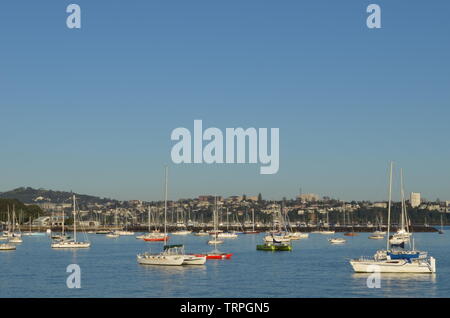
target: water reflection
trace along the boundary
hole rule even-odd
[[[427,281],[432,283],[436,283],[436,274],[431,274],[423,273],[425,274],[415,273],[380,273],[381,279],[383,281],[390,282],[415,281],[419,282],[423,282]],[[351,275],[355,279],[366,279],[374,273],[355,273]]]
[[[193,272],[199,272],[206,271],[206,266],[204,265],[195,265],[175,266],[153,265],[145,265],[137,264],[138,266],[146,272],[171,275],[176,274],[183,274]]]
[[[436,274],[404,273],[381,273],[380,276],[381,279],[380,284],[380,290],[384,296],[397,297],[407,297],[415,295],[415,297],[435,297],[437,292],[436,281]],[[363,285],[367,286],[366,280],[374,273],[354,273],[352,277],[355,283],[360,286]],[[375,292],[375,289],[371,288],[367,288],[366,292],[372,291]],[[416,293],[422,291],[423,293],[419,295]],[[364,293],[363,289],[361,292]]]

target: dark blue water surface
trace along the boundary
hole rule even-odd
[[[234,253],[231,260],[209,260],[202,266],[159,267],[138,265],[135,254],[145,251],[160,252],[163,244],[140,241],[133,236],[123,236],[117,239],[107,238],[103,235],[88,234],[92,245],[89,249],[67,250],[51,249],[49,237],[23,237],[23,243],[18,245],[16,251],[0,252],[0,297],[450,297],[450,230],[443,235],[432,233],[418,233],[414,235],[416,247],[427,251],[437,259],[437,274],[383,274],[381,278],[381,288],[368,288],[366,282],[369,274],[354,274],[348,262],[351,258],[374,254],[376,250],[385,246],[385,240],[369,240],[367,232],[355,237],[348,237],[345,245],[331,245],[326,239],[330,237],[342,237],[341,233],[334,235],[310,234],[309,238],[293,242],[293,252],[272,252],[256,251],[256,245],[262,242],[263,234],[253,235],[241,235],[236,239],[229,239],[219,246],[219,250]],[[172,236],[171,243],[184,243],[188,252],[207,252],[213,248],[206,243],[209,237],[183,236]],[[78,264],[81,269],[81,289],[69,289],[65,282],[70,274],[65,272],[68,264]]]

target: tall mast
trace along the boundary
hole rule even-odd
[[[73,195],[73,213],[74,235],[74,240],[76,243],[76,214],[75,199],[75,195]]]
[[[65,226],[64,219],[64,209],[62,209],[62,236],[64,236],[64,224]]]
[[[390,249],[389,248],[389,242],[390,224],[391,208],[392,190],[392,175],[393,163],[391,160],[390,165],[390,170],[389,185],[389,189],[388,208],[388,218],[387,235],[386,250]]]
[[[214,223],[215,237],[214,241],[215,251],[217,248],[218,232],[218,228],[217,224],[218,220],[217,201],[217,196],[215,196],[215,212]]]
[[[150,220],[151,214],[151,209],[149,205],[148,212],[148,231],[150,234],[151,228]]]
[[[7,209],[7,214],[8,212],[7,216],[8,220],[7,226],[8,224],[8,232],[11,232],[10,216],[9,206],[8,204]]]
[[[401,191],[401,228],[402,230],[405,229],[405,212],[404,199],[403,182],[403,171],[401,167],[400,171],[400,175]]]
[[[14,234],[15,230],[15,205],[13,205],[12,220],[12,231]]]
[[[229,220],[228,209],[228,207],[226,211],[227,217],[226,215],[227,221],[227,233],[229,229]]]
[[[254,233],[255,230],[255,220],[254,213],[254,209],[252,209],[252,225],[253,223],[252,229]]]
[[[164,241],[166,245],[167,238],[166,234],[167,230],[167,224],[166,226],[167,220],[167,201],[168,183],[168,168],[166,165],[165,170],[165,198],[164,217]]]

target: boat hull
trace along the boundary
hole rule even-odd
[[[222,253],[220,254],[208,254],[206,255],[206,259],[215,259],[217,260],[230,259],[233,254],[231,253]]]
[[[52,243],[51,246],[53,248],[88,248],[90,247],[90,243],[86,242],[80,242],[70,243],[59,242],[55,243]]]
[[[375,272],[386,273],[436,273],[436,267],[435,260],[432,256],[429,262],[424,260],[409,262],[406,260],[393,260],[385,261],[363,260],[354,260],[350,261],[351,267],[352,265],[354,271],[358,273],[371,273]]]
[[[170,266],[181,266],[185,260],[185,257],[182,255],[163,255],[157,254],[159,255],[145,255],[147,256],[138,255],[137,258],[138,263],[144,265],[149,265]]]
[[[11,244],[1,244],[0,247],[0,251],[5,251],[16,250],[16,246]]]
[[[203,265],[205,264],[207,259],[205,255],[185,255],[185,258],[183,262],[183,265]]]
[[[292,250],[292,246],[290,245],[281,246],[271,245],[263,244],[265,245],[257,245],[256,248],[257,250],[266,251],[290,251]]]

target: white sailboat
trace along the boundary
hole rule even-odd
[[[187,259],[191,257],[187,257],[178,250],[173,249],[178,247],[177,246],[167,247],[166,244],[163,252],[156,254],[145,252],[137,255],[137,263],[144,265],[152,265],[175,266],[180,266],[184,263],[186,258]],[[166,165],[165,170],[165,195],[164,218],[164,245],[167,241],[167,202],[168,180],[168,169]]]
[[[118,230],[114,231],[114,233],[120,236],[132,236],[136,234],[132,231],[129,231],[127,228],[128,221],[126,220],[124,221],[126,222],[125,229]],[[117,210],[115,211],[116,213],[117,215]]]
[[[52,248],[86,248],[90,247],[91,243],[88,241],[84,242],[80,241],[77,241],[76,214],[76,199],[74,194],[73,197],[73,216],[74,234],[74,238],[72,239],[63,238],[58,240],[54,240],[52,244],[51,245]],[[64,230],[64,222],[63,224],[63,232]],[[64,231],[63,234],[64,236]]]
[[[208,243],[208,244],[212,245],[223,244],[224,242],[225,241],[219,240],[219,234],[223,233],[221,232],[219,232],[218,229],[217,225],[218,223],[218,216],[217,201],[217,197],[215,197],[215,208],[213,212],[213,215],[214,229],[212,233],[213,237],[214,235],[213,239],[209,240]]]
[[[238,234],[234,232],[230,232],[229,229],[229,217],[228,208],[226,212],[227,226],[227,230],[224,232],[218,233],[217,238],[234,239],[238,237]]]
[[[5,251],[16,250],[16,245],[8,243],[3,243],[1,244],[0,245],[0,251]]]
[[[105,235],[106,237],[111,238],[119,238],[120,236],[120,235],[117,230],[114,230],[110,232]],[[118,225],[117,220],[117,210],[115,210],[114,219],[115,227],[116,229]]]
[[[268,236],[267,234],[264,238],[265,243],[281,243],[290,242],[292,238],[291,238],[290,234],[286,231],[283,232],[282,228],[282,224],[286,223],[282,215],[282,213],[283,207],[280,207],[278,215],[278,231],[271,231]]]
[[[436,261],[434,257],[427,257],[427,253],[416,251],[413,246],[412,250],[406,251],[397,251],[390,248],[390,242],[389,238],[392,190],[392,171],[393,165],[392,161],[390,166],[389,189],[388,214],[388,222],[386,246],[386,250],[377,251],[373,258],[367,258],[363,257],[358,259],[354,259],[349,262],[355,272],[372,272],[375,270],[382,273],[436,273]]]
[[[332,244],[342,244],[346,243],[346,240],[342,238],[332,238],[327,240]]]
[[[168,237],[166,234],[162,233],[156,227],[156,223],[155,226],[155,230],[151,232],[151,208],[149,205],[148,212],[148,233],[142,235],[136,236],[136,239],[141,239],[148,242],[164,241],[168,239]]]
[[[12,219],[12,227],[9,238],[9,243],[22,243],[23,241],[21,237],[20,228],[19,226],[18,231],[17,233],[15,227],[17,221],[15,213],[15,206],[13,206]]]

